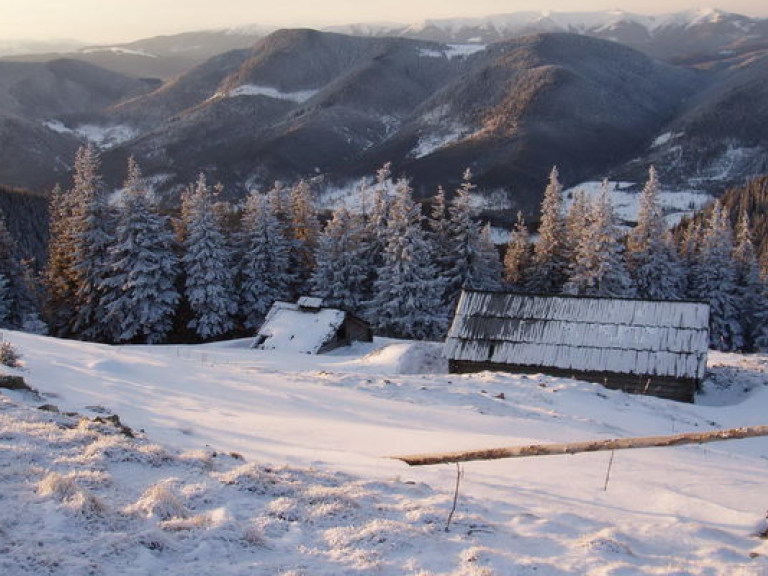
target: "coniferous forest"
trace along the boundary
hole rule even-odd
[[[305,293],[323,298],[328,306],[344,308],[368,320],[379,335],[424,339],[443,339],[462,288],[555,294],[707,301],[711,306],[710,345],[719,350],[768,350],[768,292],[748,216],[761,195],[731,193],[673,231],[666,228],[659,200],[659,181],[652,167],[640,196],[637,225],[628,232],[617,224],[608,184],[592,199],[578,192],[566,211],[557,169],[553,168],[544,194],[535,240],[520,213],[502,253],[491,241],[490,226],[476,221],[471,213],[472,175],[466,170],[461,186],[449,194],[440,188],[428,208],[415,201],[407,179],[393,179],[386,165],[359,187],[359,207],[342,206],[322,218],[313,202],[313,188],[305,181],[253,192],[237,206],[223,200],[221,186],[209,184],[203,174],[183,191],[178,211],[162,210],[139,166],[130,159],[121,190],[107,190],[101,178],[98,154],[93,147],[83,147],[77,153],[71,187],[52,190],[49,206],[49,238],[46,265],[38,271],[20,257],[4,220],[0,218],[0,327],[110,343],[196,342],[254,333],[275,300],[292,300]]]

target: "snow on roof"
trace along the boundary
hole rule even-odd
[[[447,359],[565,369],[665,376],[677,378],[702,379],[705,375],[708,344],[709,306],[703,303],[576,297],[540,296],[464,291],[443,350]]]
[[[258,347],[265,350],[277,350],[292,351],[315,354],[333,337],[344,321],[346,312],[329,308],[310,311],[300,308],[298,304],[282,302],[275,302],[258,334],[264,340]]]
[[[299,307],[304,308],[311,308],[318,309],[322,308],[323,304],[323,299],[316,297],[303,296],[298,299],[297,303]]]

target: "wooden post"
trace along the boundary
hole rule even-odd
[[[411,466],[417,466],[470,461],[550,455],[573,454],[577,453],[640,448],[676,446],[690,444],[696,444],[764,436],[768,436],[768,425],[754,426],[711,431],[702,433],[686,433],[674,435],[586,441],[582,442],[551,444],[538,444],[482,450],[412,455],[394,456],[389,458],[400,460]]]

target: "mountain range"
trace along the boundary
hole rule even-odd
[[[41,56],[0,59],[0,183],[41,190],[67,178],[75,148],[87,138],[102,146],[105,177],[112,185],[121,182],[127,157],[133,154],[160,189],[173,194],[203,170],[236,197],[252,187],[269,187],[275,179],[310,178],[342,189],[390,160],[396,175],[409,175],[418,193],[428,197],[439,185],[456,186],[465,167],[470,167],[480,188],[505,194],[511,204],[533,213],[551,166],[557,164],[565,183],[606,176],[640,181],[652,162],[668,185],[719,191],[767,170],[768,25],[765,21],[713,10],[658,17],[641,17],[619,12],[583,14],[519,14],[482,19],[429,21],[417,26],[348,26],[338,31],[241,29],[157,38],[116,47],[88,48],[63,59]],[[132,71],[113,63],[132,62]]]

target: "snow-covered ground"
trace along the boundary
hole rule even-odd
[[[448,44],[444,45],[439,49],[431,49],[423,48],[419,50],[422,57],[441,58],[446,58],[450,59],[467,57],[486,49],[486,44],[473,43],[471,44]]]
[[[623,451],[615,453],[607,491],[604,486],[610,454],[603,453],[464,463],[456,514],[447,532],[457,468],[449,465],[413,469],[387,455],[696,431],[765,423],[768,405],[768,357],[711,354],[712,375],[695,405],[627,395],[592,384],[540,375],[448,375],[438,344],[380,340],[321,356],[249,349],[247,340],[200,346],[103,346],[9,332],[4,335],[24,354],[21,374],[40,394],[0,391],[0,574],[230,574],[339,575],[343,574],[430,575],[768,575],[768,541],[755,536],[765,518],[768,438],[673,448]],[[138,433],[136,440],[124,436],[113,426],[92,420],[112,414]],[[61,413],[37,410],[40,404],[55,404]]]

